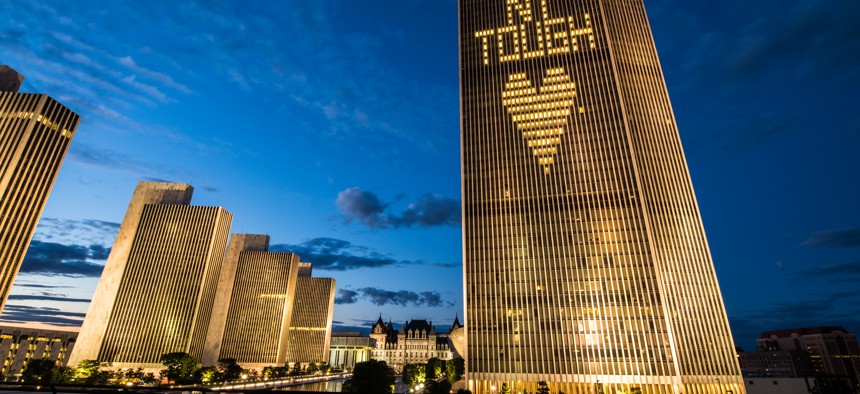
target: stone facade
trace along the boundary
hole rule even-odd
[[[397,371],[401,371],[405,364],[421,364],[432,358],[443,360],[450,360],[454,358],[454,350],[447,333],[437,333],[431,321],[423,320],[417,320],[406,321],[400,329],[396,329],[391,321],[384,323],[381,315],[372,328],[370,336],[374,343],[371,358],[378,361],[384,361]],[[459,321],[456,317],[454,323],[450,328],[451,330],[461,327]]]

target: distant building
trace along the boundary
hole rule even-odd
[[[738,352],[738,358],[742,374],[746,378],[789,378],[808,377],[815,376],[809,355],[806,351],[786,350],[760,350],[753,352]]]
[[[214,311],[206,342],[206,346],[201,365],[208,366],[215,365],[220,358],[232,358],[245,368],[260,368],[270,365],[283,365],[286,361],[288,338],[287,334],[295,296],[299,265],[299,257],[292,253],[282,253],[268,252],[269,236],[253,234],[232,234],[222,269],[215,304],[219,306]]]
[[[190,206],[193,187],[184,183],[140,182],[136,188],[101,277],[80,332],[78,342],[70,356],[70,366],[89,359],[112,363],[114,368],[131,368],[160,369],[159,359],[164,353],[185,352],[198,359],[202,356],[217,286],[233,215],[219,207]]]
[[[329,351],[329,357],[328,364],[334,368],[343,369],[353,369],[356,363],[362,362],[370,360],[374,346],[373,340],[357,331],[341,331],[332,333]]]
[[[289,331],[287,362],[305,364],[327,362],[329,353],[333,316],[336,282],[333,278],[315,278],[300,276],[297,281],[297,287],[292,310],[293,315],[290,322]],[[309,267],[307,273],[311,272]]]
[[[378,361],[384,361],[399,372],[405,364],[421,364],[432,358],[437,358],[441,360],[451,360],[455,356],[447,334],[443,333],[437,333],[432,323],[426,320],[416,320],[407,321],[398,331],[390,321],[384,324],[381,315],[378,320],[372,327],[370,337],[375,342],[371,358]]]
[[[845,377],[853,387],[857,387],[860,374],[860,348],[855,335],[848,332],[845,328],[837,326],[830,326],[770,331],[763,333],[757,341],[758,348],[762,351],[802,351],[808,353],[813,371],[816,376],[822,376]]]
[[[74,331],[38,329],[16,326],[0,326],[0,354],[5,355],[0,373],[5,381],[17,381],[29,361],[37,359],[48,359],[56,361],[57,365],[65,365],[69,354],[75,344],[78,333]]]
[[[80,119],[78,115],[45,94],[18,93],[24,77],[6,65],[0,65],[0,311],[3,308],[31,241],[32,237]]]
[[[269,236],[253,234],[232,234],[224,262],[214,304],[222,307],[214,309],[201,365],[208,366],[215,365],[219,359],[232,358],[245,368],[254,369],[291,363],[321,363],[327,361],[333,316],[335,281],[329,278],[310,278],[311,263],[301,263],[298,255],[285,252],[268,252]]]

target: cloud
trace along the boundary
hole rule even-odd
[[[359,299],[364,299],[378,306],[390,305],[405,306],[418,306],[437,307],[452,306],[454,303],[443,301],[440,294],[434,291],[427,291],[417,292],[406,290],[393,291],[372,287],[367,287],[355,290],[343,289],[339,289],[336,304],[352,304],[358,302]]]
[[[826,277],[836,281],[852,281],[858,279],[860,276],[860,262],[855,262],[851,263],[833,264],[823,266],[819,268],[810,269],[800,272],[800,275],[804,277],[813,277],[824,278]]]
[[[755,310],[730,317],[730,322],[736,343],[747,347],[753,345],[762,332],[770,330],[822,326],[837,325],[845,326],[848,330],[853,332],[860,328],[860,293],[852,290],[836,292],[825,295],[813,295],[803,299],[780,302]]]
[[[423,227],[448,226],[459,226],[461,222],[460,207],[459,200],[433,194],[427,194],[408,204],[401,214],[397,215],[386,212],[390,205],[382,202],[376,194],[357,187],[352,187],[339,192],[336,201],[336,205],[345,222],[357,221],[372,229]]]
[[[357,302],[359,297],[359,293],[358,292],[346,289],[338,289],[338,293],[334,303],[341,305],[344,304],[352,304]]]
[[[110,252],[100,245],[71,245],[33,240],[30,245],[19,272],[25,274],[37,274],[53,276],[86,277],[97,277],[101,275],[103,265],[94,263],[88,260],[104,260]]]
[[[54,308],[44,307],[36,307],[20,305],[7,304],[0,315],[0,322],[23,323],[30,323],[35,322],[51,324],[63,326],[80,326],[86,313],[69,312]]]
[[[303,261],[309,261],[313,263],[315,270],[342,271],[367,268],[377,268],[390,266],[420,264],[420,261],[397,260],[385,255],[371,251],[366,248],[353,245],[349,241],[331,238],[315,238],[296,245],[284,244],[271,245],[270,250],[275,251],[282,251],[295,253],[301,257]]]
[[[845,248],[860,247],[860,228],[850,228],[848,229],[836,229],[813,233],[808,239],[801,243],[802,246],[815,246],[836,247]]]
[[[43,301],[66,302],[87,303],[91,302],[91,299],[72,298],[61,296],[37,295],[25,295],[13,294],[8,297],[8,300],[19,301]]]
[[[357,187],[353,187],[339,192],[336,201],[337,207],[347,221],[357,220],[369,227],[374,228],[382,228],[386,227],[387,217],[383,214],[386,207],[374,193],[365,191]]]

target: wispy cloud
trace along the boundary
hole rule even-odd
[[[29,295],[13,294],[8,297],[8,300],[15,301],[41,301],[62,302],[89,303],[92,299],[72,298],[63,296],[41,295]]]
[[[847,229],[836,229],[813,233],[800,245],[804,246],[820,246],[845,248],[860,247],[860,228],[849,228]]]
[[[7,304],[4,308],[0,317],[0,322],[23,323],[30,323],[34,322],[45,323],[63,326],[80,326],[86,313],[70,312],[64,311],[56,308],[44,307],[35,307],[23,305]]]
[[[331,238],[315,238],[296,245],[280,244],[270,246],[270,250],[291,252],[297,254],[305,261],[313,262],[314,269],[336,271],[406,265],[419,264],[419,261],[398,260],[367,248],[354,245],[350,242],[343,240]]]
[[[382,203],[377,194],[354,187],[340,192],[336,200],[337,207],[346,222],[357,221],[372,229],[411,227],[459,226],[461,221],[459,200],[437,195],[427,194],[412,202],[399,214],[388,213],[390,203]]]
[[[336,304],[352,304],[357,302],[361,299],[365,299],[375,305],[380,306],[391,305],[402,306],[450,307],[454,304],[450,302],[443,301],[440,294],[434,291],[426,291],[418,292],[407,290],[392,291],[373,287],[366,287],[358,289],[339,289],[336,299]]]

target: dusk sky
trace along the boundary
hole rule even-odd
[[[26,76],[22,92],[48,93],[83,117],[0,322],[79,326],[137,181],[183,181],[195,187],[194,205],[220,205],[235,215],[231,232],[270,234],[274,250],[292,251],[315,264],[314,275],[337,278],[336,327],[368,326],[380,314],[399,323],[411,318],[428,318],[438,325],[449,325],[456,313],[463,319],[461,250],[457,6],[454,0],[360,1],[356,0],[208,1],[0,1],[0,60]],[[736,343],[750,350],[762,330],[837,324],[860,333],[860,48],[860,3],[855,0],[741,1],[648,0],[647,7]]]

